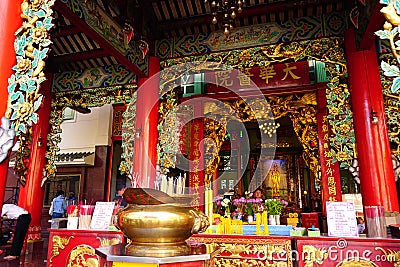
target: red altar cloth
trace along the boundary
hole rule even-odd
[[[100,264],[100,259],[95,253],[95,248],[117,244],[124,242],[124,236],[122,232],[117,231],[95,230],[78,230],[56,229],[49,229],[50,234],[49,239],[47,262],[47,267],[70,266],[101,266],[99,265],[88,265],[91,264]]]

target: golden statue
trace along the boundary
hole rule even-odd
[[[280,185],[281,175],[278,169],[278,165],[276,162],[273,166],[273,168],[269,173],[270,178],[272,183],[272,196],[275,197],[279,197],[280,195]]]

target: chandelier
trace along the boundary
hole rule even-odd
[[[267,135],[271,138],[276,132],[277,128],[281,127],[280,126],[280,124],[275,122],[276,121],[268,121],[270,122],[265,122],[260,125],[259,126],[260,129]]]
[[[229,34],[232,29],[233,31],[234,25],[234,19],[236,18],[237,14],[242,12],[242,8],[243,2],[242,0],[211,0],[210,3],[211,13],[213,17],[212,20],[213,25],[218,23],[217,17],[218,13],[222,13],[222,24],[224,28],[224,34],[227,35]],[[207,0],[203,0],[206,4],[210,1]]]

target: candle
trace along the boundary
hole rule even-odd
[[[211,217],[210,221],[210,225],[212,223],[213,211],[213,191],[214,190],[210,189],[208,195],[209,193],[209,205],[210,219]]]
[[[178,179],[177,177],[176,186],[176,194],[182,194],[182,178],[180,173]]]
[[[171,177],[168,178],[167,193],[168,195],[172,195],[173,193],[173,178]]]
[[[209,220],[210,219],[209,214],[210,210],[209,212],[208,197],[208,190],[205,190],[204,193],[205,211],[205,215],[208,216]]]
[[[264,234],[267,235],[269,234],[268,226],[267,211],[263,211],[262,215],[262,219],[264,227]]]
[[[167,191],[167,179],[166,175],[162,175],[161,178],[161,192],[162,190],[165,194]]]
[[[261,214],[257,212],[256,215],[256,234],[261,234],[261,229],[260,231],[261,226],[261,222],[262,218],[261,219]]]
[[[182,187],[182,193],[185,193],[185,187],[186,177],[186,173],[183,174]]]

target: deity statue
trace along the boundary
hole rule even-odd
[[[272,191],[273,189],[272,196],[275,197],[279,197],[280,195],[280,185],[281,175],[278,169],[278,164],[274,163],[273,168],[270,172],[269,174],[272,184]]]

